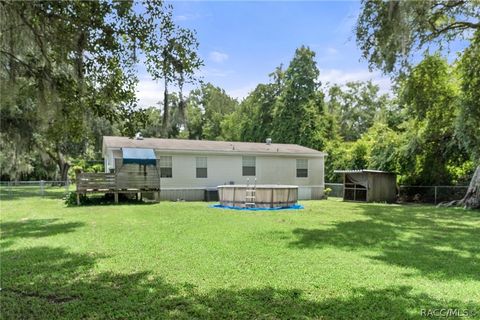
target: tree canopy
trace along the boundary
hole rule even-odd
[[[88,133],[92,122],[98,117],[121,123],[120,129],[123,134],[132,136],[144,119],[136,107],[135,88],[137,81],[135,64],[139,62],[139,56],[143,54],[150,74],[156,79],[162,74],[166,83],[177,74],[181,85],[192,78],[193,71],[202,63],[196,55],[197,44],[193,32],[176,27],[173,23],[170,5],[165,7],[161,1],[150,1],[143,4],[131,1],[111,2],[46,1],[36,2],[1,1],[1,32],[0,69],[2,102],[1,106],[2,136],[10,141],[1,146],[14,149],[9,152],[20,154],[34,148],[47,155],[58,164],[61,178],[65,180],[70,164],[69,158],[86,154],[88,147]],[[168,50],[168,60],[164,57]],[[162,57],[161,65],[158,57]]]
[[[363,0],[361,9],[356,26],[356,39],[363,56],[369,63],[371,67],[379,69],[387,73],[403,71],[410,65],[413,54],[434,44],[441,47],[456,39],[468,39],[468,33],[480,29],[480,2],[476,0],[450,0],[446,1],[440,0],[414,1],[398,0]]]

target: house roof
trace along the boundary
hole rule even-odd
[[[175,139],[145,138],[141,140],[126,137],[112,136],[103,136],[103,144],[104,148],[149,148],[157,150],[174,151],[217,152],[229,152],[250,153],[254,154],[258,153],[273,154],[299,154],[315,156],[324,156],[326,153],[298,145],[292,144],[278,144],[274,143],[270,144],[262,143],[240,142],[219,141],[197,140]]]
[[[396,174],[393,172],[384,171],[378,170],[363,169],[359,170],[334,170],[334,173],[349,173],[347,174],[356,173],[374,173],[391,174]]]

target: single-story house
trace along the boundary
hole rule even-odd
[[[182,199],[192,201],[205,199],[205,190],[213,189],[220,185],[231,184],[268,184],[297,185],[299,189],[299,199],[322,199],[324,192],[324,167],[325,153],[298,145],[271,143],[270,139],[263,143],[193,140],[149,138],[144,138],[140,136],[133,138],[114,136],[104,136],[102,150],[106,173],[115,173],[117,168],[123,163],[123,149],[153,149],[155,155],[160,176],[161,198],[171,200]]]
[[[378,202],[386,202],[391,203],[396,201],[397,192],[396,173],[376,170],[361,169],[363,170],[335,170],[334,173],[339,173],[343,175],[343,199],[347,201]]]

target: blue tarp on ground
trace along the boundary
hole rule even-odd
[[[212,208],[227,209],[239,210],[258,211],[267,211],[286,210],[295,210],[304,209],[303,205],[296,204],[292,206],[284,207],[264,208],[246,208],[229,206],[225,206],[218,204],[217,204],[209,206]]]
[[[122,148],[123,164],[137,164],[152,165],[156,165],[156,157],[155,153],[153,149],[137,148]]]

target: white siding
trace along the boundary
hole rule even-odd
[[[236,184],[245,184],[248,178],[252,184],[255,177],[246,177],[242,176],[242,156],[251,156],[247,154],[239,154],[225,155],[205,153],[193,153],[191,154],[155,151],[158,159],[161,156],[172,156],[172,178],[161,178],[161,190],[174,189],[181,190],[196,189],[208,187],[215,187],[232,182]],[[323,194],[324,182],[324,157],[319,157],[297,156],[293,155],[289,156],[274,156],[255,155],[257,184],[278,184],[299,185],[299,198],[304,199],[320,198]],[[208,178],[196,178],[196,157],[206,156],[208,167]],[[308,159],[308,177],[304,178],[296,178],[296,159]],[[111,150],[106,150],[106,155],[108,158],[108,169],[106,166],[106,171],[114,166],[113,154]],[[178,192],[165,192],[161,198],[170,196],[178,197]],[[195,198],[202,192],[195,191]],[[185,199],[188,200],[196,200],[198,199]]]

